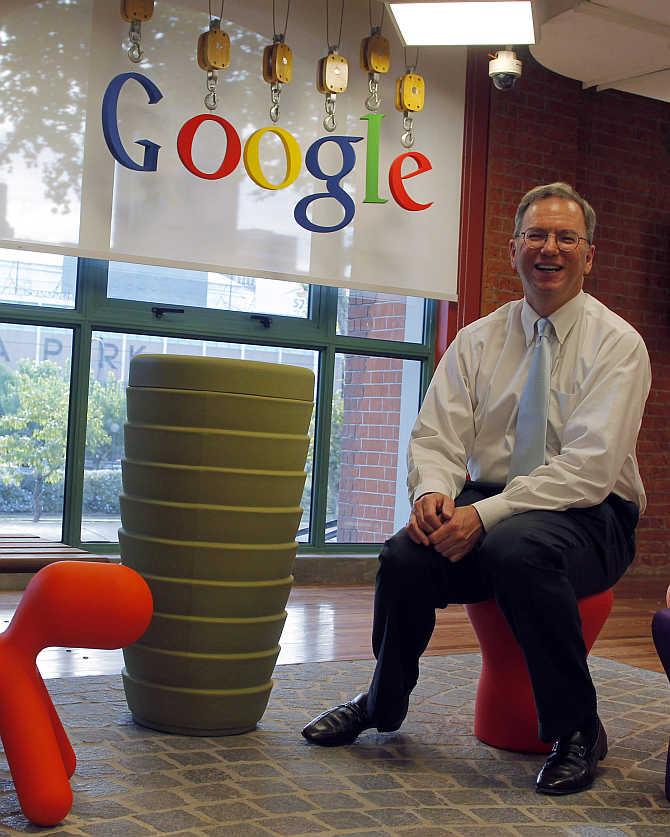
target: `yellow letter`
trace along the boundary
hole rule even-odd
[[[284,129],[276,126],[268,126],[252,133],[245,143],[243,158],[245,168],[250,179],[260,187],[271,190],[277,190],[285,188],[293,183],[297,178],[300,171],[302,160],[300,148],[296,140],[292,134]],[[278,136],[284,148],[286,156],[286,171],[284,179],[278,184],[274,184],[267,180],[261,169],[259,157],[260,140],[266,132],[271,132]]]

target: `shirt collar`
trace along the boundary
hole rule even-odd
[[[548,317],[552,324],[559,343],[563,343],[576,321],[585,303],[585,293],[581,290],[576,296],[572,298]],[[521,321],[527,347],[533,342],[535,334],[535,323],[541,317],[524,298],[521,311]]]

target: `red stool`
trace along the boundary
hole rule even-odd
[[[477,689],[475,705],[474,732],[478,739],[496,748],[529,753],[545,753],[550,751],[551,745],[538,739],[536,709],[530,679],[522,652],[495,600],[491,599],[480,603],[466,605],[465,608],[481,647],[482,667]],[[612,609],[613,594],[611,590],[581,599],[578,604],[586,647],[590,651]]]
[[[44,647],[59,646],[113,649],[129,645],[144,633],[152,617],[153,605],[150,590],[142,577],[128,567],[110,564],[64,561],[49,565],[39,571],[27,586],[9,627],[0,636],[0,658],[3,676],[0,692],[0,734],[20,805],[26,817],[39,826],[57,825],[68,813],[72,805],[72,794],[69,779],[75,771],[76,757],[36,665],[36,656]]]

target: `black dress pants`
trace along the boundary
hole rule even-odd
[[[491,527],[473,551],[454,564],[431,548],[413,543],[403,528],[383,545],[376,583],[372,644],[377,663],[368,694],[368,711],[378,729],[396,729],[405,717],[410,693],[418,681],[419,659],[429,641],[435,625],[435,610],[451,603],[472,603],[495,598],[524,654],[531,679],[537,709],[539,737],[549,742],[578,729],[597,713],[596,695],[587,664],[577,599],[610,589],[632,563],[635,549],[634,532],[638,519],[638,506],[612,493],[603,503],[593,507],[558,511],[531,511],[512,516]],[[500,492],[503,486],[469,481],[455,502],[460,507]]]

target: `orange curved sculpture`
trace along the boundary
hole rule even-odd
[[[0,636],[0,657],[3,673],[0,695],[0,734],[20,805],[26,817],[37,825],[46,826],[58,824],[70,811],[73,799],[69,779],[75,771],[76,757],[36,665],[36,656],[44,647],[59,646],[114,649],[130,645],[144,633],[151,619],[153,608],[151,593],[144,579],[132,569],[119,565],[64,561],[49,565],[38,572],[28,585],[10,624]]]

